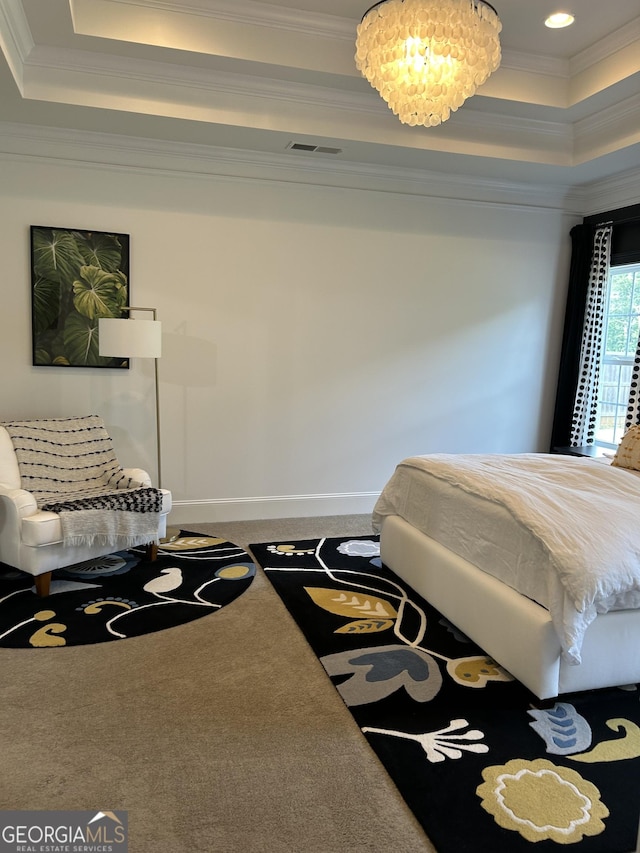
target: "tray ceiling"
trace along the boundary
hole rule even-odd
[[[191,0],[179,3],[166,0],[0,0],[0,102],[4,121],[216,147],[260,155],[321,159],[349,164],[526,181],[559,182],[572,187],[640,168],[640,7],[637,0],[618,0],[603,7],[601,0],[570,0],[576,23],[566,30],[548,30],[542,23],[546,15],[563,7],[554,0],[495,0],[502,23],[503,65],[474,96],[440,128],[403,127],[355,68],[353,57],[356,25],[370,4],[359,0]]]

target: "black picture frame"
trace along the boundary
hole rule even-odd
[[[32,362],[34,366],[85,368],[129,368],[129,358],[100,357],[99,352],[98,322],[101,317],[126,317],[125,307],[130,304],[130,238],[128,234],[81,229],[31,225],[30,230],[32,330]]]

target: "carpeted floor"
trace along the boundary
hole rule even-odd
[[[572,695],[541,709],[534,696],[380,563],[378,537],[363,536],[280,541],[250,546],[359,725],[440,853],[526,853],[566,844],[583,853],[626,853],[635,849],[640,811],[640,693],[638,685]]]
[[[382,848],[411,853],[435,850],[372,751],[283,604],[261,571],[247,591],[212,617],[122,642],[39,651],[0,648],[0,809],[127,809],[131,853],[378,853]],[[249,542],[322,535],[357,535],[371,532],[369,517],[356,517],[197,525],[199,532],[225,537],[246,550]]]

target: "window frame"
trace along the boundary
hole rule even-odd
[[[596,436],[594,440],[595,446],[607,449],[616,449],[624,433],[630,387],[640,332],[640,307],[634,311],[634,305],[640,301],[640,262],[610,265],[607,286],[606,306],[604,318],[604,337],[605,347],[600,364],[600,375],[598,393],[597,420],[595,430]],[[613,278],[617,275],[625,275],[629,273],[633,276],[632,287],[629,297],[629,311],[623,312],[611,312],[611,301],[613,293]],[[607,352],[606,347],[609,340],[609,323],[612,318],[621,318],[627,322],[626,341],[626,352],[622,354],[618,352]],[[597,437],[606,431],[601,422],[606,417],[613,417],[611,441]],[[605,383],[605,374],[613,371],[606,371],[606,367],[618,368],[616,377],[613,382]],[[607,388],[615,388],[615,402],[610,399],[605,400]],[[625,367],[629,368],[627,381],[622,381],[622,374]],[[602,412],[609,407],[613,414]]]

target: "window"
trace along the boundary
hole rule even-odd
[[[615,449],[623,436],[626,420],[640,425],[640,384],[631,379],[637,374],[635,361],[640,329],[640,203],[626,207],[585,217],[582,223],[571,227],[571,258],[562,344],[550,445],[551,449],[596,444],[603,448]]]
[[[610,266],[606,301],[604,351],[600,371],[595,440],[596,445],[615,449],[624,433],[632,372],[640,331],[640,263]]]

